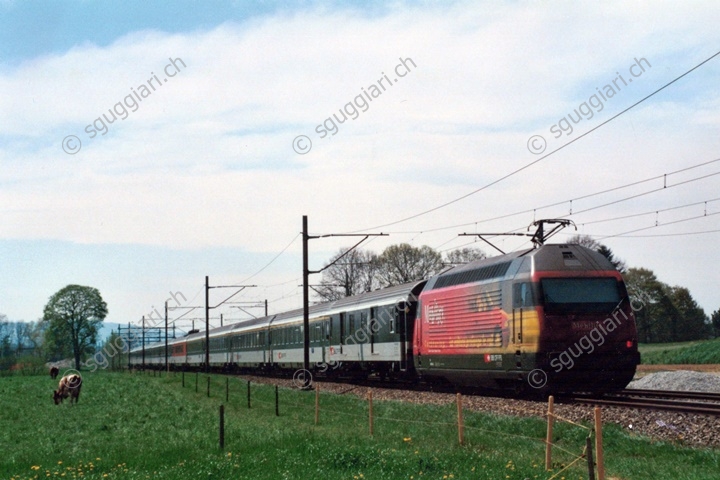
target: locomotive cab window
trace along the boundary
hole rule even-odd
[[[535,296],[532,283],[528,282],[513,284],[513,308],[518,308],[531,307],[536,305]]]
[[[620,302],[622,297],[617,280],[613,278],[548,278],[541,280],[543,302],[547,313],[552,314],[609,314]]]

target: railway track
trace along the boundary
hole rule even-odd
[[[630,389],[614,394],[608,394],[600,398],[594,398],[587,396],[571,396],[570,400],[577,403],[605,406],[614,406],[632,408],[671,411],[683,413],[712,415],[720,416],[720,394],[715,393],[654,390],[636,390]]]
[[[697,392],[693,391],[679,391],[657,390],[627,389],[620,392],[622,395],[661,398],[677,398],[703,400],[707,400],[720,402],[720,393]]]

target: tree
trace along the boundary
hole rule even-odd
[[[44,309],[43,322],[47,324],[46,337],[47,344],[54,346],[57,351],[71,351],[74,357],[76,370],[80,369],[82,354],[92,353],[97,340],[98,329],[108,313],[107,306],[96,288],[77,285],[68,285],[52,296]]]
[[[568,239],[567,244],[577,244],[593,250],[597,251],[601,244],[592,238],[591,236],[587,235],[576,234]]]
[[[11,354],[11,343],[12,327],[10,323],[7,319],[7,316],[3,314],[0,314],[0,357],[9,357]]]
[[[611,249],[606,246],[601,244],[596,251],[606,257],[615,268],[622,274],[627,273],[627,266],[625,262],[619,258],[615,258],[614,254]]]
[[[681,287],[672,287],[658,280],[654,273],[650,270],[642,268],[630,268],[624,276],[631,299],[636,318],[639,340],[644,343],[659,342],[672,342],[694,340],[707,338],[710,333],[707,316],[694,299],[687,288]]]
[[[713,334],[715,338],[720,338],[720,309],[719,309],[712,313],[711,318],[711,327],[712,325]]]
[[[484,251],[476,248],[467,247],[458,250],[454,250],[446,254],[445,259],[445,264],[458,265],[463,264],[482,259],[487,258],[487,256]]]
[[[29,322],[27,330],[27,339],[31,346],[35,355],[39,356],[43,356],[43,340],[45,333],[45,326],[41,320],[39,321]]]
[[[685,341],[703,339],[709,338],[710,330],[708,323],[708,319],[703,309],[697,303],[687,288],[675,286],[671,288],[669,296],[678,314],[678,318],[673,322],[676,329],[674,333],[674,341]]]
[[[387,247],[379,257],[378,278],[383,287],[389,287],[427,278],[442,269],[442,258],[440,254],[430,247],[424,246],[417,248],[405,243]]]
[[[331,301],[358,294],[371,291],[379,287],[375,275],[378,267],[377,254],[372,252],[358,249],[351,251],[344,256],[350,247],[340,249],[324,266],[332,264],[340,257],[340,261],[323,270],[321,286],[314,288],[316,293],[323,301]]]
[[[644,268],[630,268],[625,275],[625,279],[635,315],[639,340],[644,343],[668,341],[669,334],[667,326],[668,322],[666,308],[669,301],[663,300],[666,296],[665,291],[667,286],[660,282],[652,271]]]
[[[611,249],[603,244],[600,243],[588,235],[582,235],[578,234],[573,236],[568,239],[568,244],[577,244],[595,251],[606,257],[620,273],[624,274],[627,270],[627,264],[622,260],[615,257]]]

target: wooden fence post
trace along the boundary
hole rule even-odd
[[[551,459],[552,439],[554,419],[554,398],[551,394],[548,399],[548,414],[547,412],[548,419],[546,441],[546,454],[545,456],[546,470],[551,470],[552,464]]]
[[[595,451],[596,455],[598,480],[605,480],[604,461],[602,434],[602,424],[601,411],[600,407],[595,407],[594,411],[595,425]]]
[[[458,437],[460,446],[464,444],[464,425],[463,420],[462,401],[462,397],[459,392],[456,394],[457,410]]]
[[[595,473],[592,446],[592,441],[589,435],[586,439],[586,451],[588,467],[588,480],[595,480]]]
[[[220,450],[224,449],[224,405],[220,405],[219,410],[219,440]]]
[[[374,432],[373,417],[373,406],[372,395],[372,391],[371,388],[368,392],[369,410],[369,432],[370,436],[373,436]]]
[[[318,425],[319,421],[319,385],[317,382],[315,385],[315,425]]]
[[[278,387],[276,384],[275,389],[275,410],[276,416],[279,416],[279,394]]]

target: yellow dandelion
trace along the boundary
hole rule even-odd
[[[31,469],[34,470],[38,470],[42,467],[38,466],[32,466]]]

